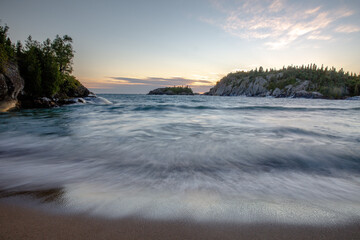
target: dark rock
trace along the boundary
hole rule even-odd
[[[68,89],[66,92],[59,91],[61,92],[55,97],[64,98],[72,98],[83,97],[87,97],[87,96],[92,93],[84,86],[79,82],[77,83],[80,85],[75,88]]]
[[[74,89],[73,93],[68,96],[75,97],[87,97],[90,93],[90,92],[86,87],[81,84],[80,86],[79,86],[75,89]]]
[[[78,102],[82,103],[86,103],[86,102],[83,98],[79,98],[78,101]]]
[[[277,88],[272,92],[272,96],[276,97],[280,97],[281,95],[281,90],[278,88]]]
[[[20,100],[20,107],[25,109],[34,108],[47,108],[54,107],[58,106],[58,102],[53,99],[47,98],[48,97],[37,98],[27,97],[21,96],[19,100]]]
[[[295,92],[294,97],[297,98],[307,98],[316,99],[323,98],[323,95],[321,93],[315,92],[309,92],[304,90],[300,90],[300,91]]]
[[[296,98],[310,98],[314,99],[325,98],[321,93],[309,91],[309,89],[313,89],[314,87],[311,81],[305,80],[296,79],[295,83],[284,86],[278,85],[282,87],[277,87],[274,89],[269,89],[270,83],[275,84],[270,80],[274,77],[282,78],[283,74],[279,73],[277,74],[269,74],[263,77],[253,77],[245,76],[240,78],[230,74],[226,77],[225,77],[212,88],[204,95],[229,96],[237,96],[241,95],[250,96],[262,97],[271,96],[277,98],[291,97]],[[277,81],[281,82],[281,79]]]
[[[17,102],[17,97],[19,93],[23,90],[24,86],[24,81],[20,75],[19,72],[17,64],[13,63],[9,63],[5,65],[4,69],[5,69],[4,73],[0,73],[0,112],[2,111],[6,111],[11,108],[16,106]]]

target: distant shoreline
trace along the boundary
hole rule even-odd
[[[191,97],[195,96],[199,96],[218,97],[238,97],[257,98],[274,98],[285,99],[283,98],[290,99],[299,99],[322,100],[336,100],[334,101],[343,100],[360,100],[360,96],[356,96],[352,97],[335,99],[327,98],[313,98],[293,97],[284,97],[264,96],[254,96],[238,95],[234,96],[222,95],[209,95],[204,93],[200,94],[198,93],[194,93],[194,95],[173,95],[161,94],[157,94],[151,95],[147,93],[96,93],[96,95],[134,95],[153,96],[191,96]]]

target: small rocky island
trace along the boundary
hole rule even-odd
[[[242,71],[229,74],[223,78],[212,88],[204,95],[223,96],[238,96],[242,95],[246,96],[263,97],[270,96],[278,98],[286,97],[297,98],[308,98],[343,99],[360,95],[360,77],[353,73],[345,72],[341,68],[338,72],[335,68],[319,67],[315,64],[311,64],[306,66],[290,66],[279,70],[269,69],[271,70],[261,68],[245,72],[246,71]]]
[[[41,43],[32,39],[30,35],[26,41],[24,48],[19,40],[15,46],[7,35],[8,27],[0,26],[0,112],[15,108],[43,108],[52,107],[83,101],[82,99],[75,99],[89,96],[92,93],[85,87],[72,75],[72,60],[74,56],[74,51],[72,47],[72,38],[66,35],[62,37],[58,36],[52,41],[48,39]]]
[[[191,88],[187,86],[186,87],[180,86],[173,86],[175,87],[171,87],[159,88],[155,89],[149,92],[148,95],[194,95],[194,94]]]

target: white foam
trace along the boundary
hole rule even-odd
[[[97,215],[116,218],[135,215],[153,219],[166,219],[189,218],[200,221],[243,222],[241,223],[262,222],[272,222],[302,224],[335,224],[344,222],[360,217],[360,202],[333,201],[324,201],[316,200],[306,201],[294,199],[279,198],[273,197],[268,199],[264,198],[249,198],[249,196],[234,195],[232,196],[210,191],[201,190],[181,191],[159,191],[133,187],[120,189],[115,189],[97,184],[80,183],[67,185],[65,189],[65,199],[71,209],[78,211],[85,211]]]
[[[88,103],[93,104],[108,105],[112,104],[113,103],[105,98],[98,96],[96,97],[89,97],[85,98],[87,102]]]

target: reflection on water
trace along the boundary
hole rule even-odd
[[[50,109],[25,110],[0,114],[0,187],[2,196],[9,196],[15,192],[50,200],[59,198],[71,209],[81,210],[112,217],[120,217],[134,214],[149,217],[163,218],[174,217],[189,217],[201,220],[258,221],[272,220],[290,222],[309,222],[328,223],[347,220],[360,216],[360,101],[346,101],[229,97],[186,96],[104,95],[95,101],[88,98],[88,103]],[[38,195],[45,189],[58,189],[58,194]]]

